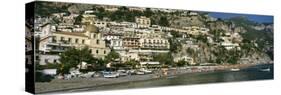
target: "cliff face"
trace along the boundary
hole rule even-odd
[[[186,17],[177,17],[171,20],[170,22],[170,26],[173,27],[178,28],[190,26],[205,26],[203,19],[204,20],[201,16],[188,16]]]
[[[237,48],[228,50],[224,47],[219,45],[225,41],[220,41],[213,43],[203,41],[193,36],[189,38],[194,39],[192,46],[196,46],[196,48],[191,48],[189,44],[181,46],[181,50],[178,52],[173,54],[174,57],[187,56],[192,57],[195,63],[234,63],[232,64],[239,63],[243,64],[252,63],[266,63],[272,60],[266,52],[268,52],[264,49],[268,48],[273,47],[273,24],[257,24],[249,21],[244,18],[237,18],[229,20],[223,20],[208,22],[199,16],[198,17],[196,17],[200,19],[194,19],[193,18],[194,22],[190,21],[190,17],[183,18],[179,18],[173,22],[175,25],[188,26],[193,25],[189,23],[194,23],[203,26],[207,27],[210,29],[208,37],[211,39],[215,39],[215,35],[210,33],[217,30],[222,31],[222,34],[229,33],[232,35],[237,34],[240,36],[237,39],[241,41],[236,41],[233,39],[229,39],[230,43],[236,43],[240,45]],[[220,39],[224,35],[219,35]],[[184,43],[184,41],[181,42]]]

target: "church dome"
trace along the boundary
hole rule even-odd
[[[85,28],[85,31],[88,31],[92,33],[97,32],[98,32],[98,28],[93,24],[87,24]]]

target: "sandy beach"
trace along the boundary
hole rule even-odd
[[[226,65],[216,66],[195,66],[187,67],[171,68],[167,69],[167,75],[164,75],[162,71],[161,73],[162,70],[154,71],[155,72],[151,74],[141,75],[131,75],[115,78],[105,78],[101,77],[95,78],[74,78],[67,80],[58,79],[54,79],[50,82],[36,82],[35,85],[35,89],[36,93],[43,93],[60,91],[80,89],[83,88],[87,88],[100,86],[114,84],[128,82],[137,81],[141,81],[153,79],[163,78],[171,76],[175,76],[188,73],[194,73],[209,72],[224,71],[228,70],[232,68],[241,68],[239,69],[247,68],[251,66],[259,65],[257,64],[240,64],[238,65],[230,65],[224,66]]]

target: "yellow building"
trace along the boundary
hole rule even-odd
[[[90,48],[91,52],[92,53],[94,57],[100,58],[104,58],[110,51],[110,49],[105,46],[105,40],[104,42],[101,38],[101,34],[98,30],[96,26],[92,24],[88,24],[87,26],[86,24],[85,31],[83,32],[57,32],[53,33],[53,42],[65,44],[76,47],[77,48],[81,48],[85,46],[88,46]]]

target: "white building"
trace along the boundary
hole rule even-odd
[[[122,39],[114,39],[110,40],[110,47],[115,50],[124,50],[125,49],[122,44],[122,42],[123,44]]]
[[[52,34],[52,31],[53,33],[56,29],[57,28],[49,23],[44,23],[46,24],[43,24],[39,26],[36,27],[38,28],[34,30],[34,36],[36,36],[42,38],[43,38]]]
[[[229,49],[234,49],[235,47],[239,47],[239,44],[235,43],[227,42],[223,42],[220,44],[226,48],[224,49],[231,50]]]
[[[39,60],[40,58],[39,63],[41,65],[52,64],[56,63],[60,63],[59,60],[60,59],[59,55],[50,55],[44,54],[46,55],[39,55]]]
[[[196,64],[193,59],[192,57],[186,56],[182,56],[178,57],[174,57],[174,62],[178,62],[182,60],[187,62],[191,65],[192,65]]]
[[[105,21],[100,21],[98,20],[93,22],[95,26],[100,27],[98,28],[103,28],[107,27],[107,22]]]
[[[140,40],[140,48],[145,49],[154,49],[152,50],[157,49],[155,50],[160,49],[169,49],[170,47],[170,43],[169,45],[168,39],[160,38],[140,38],[139,42]]]
[[[119,52],[119,53],[121,57],[121,61],[124,62],[132,60],[139,61],[140,59],[139,55],[137,54],[139,53],[129,52]]]

